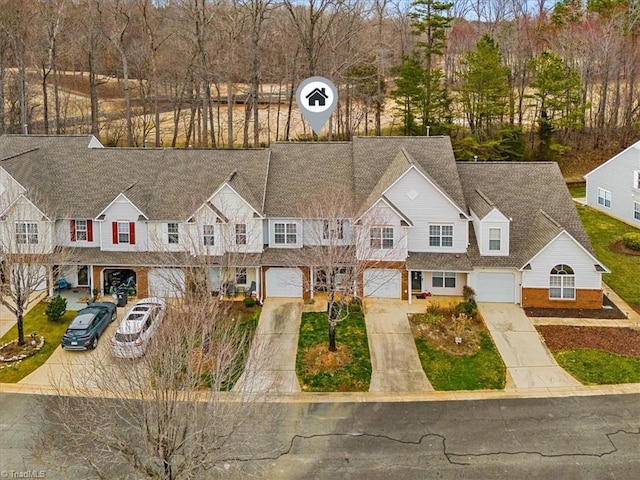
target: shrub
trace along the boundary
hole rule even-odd
[[[466,302],[475,302],[475,293],[474,289],[467,285],[463,286],[462,294],[465,301]]]
[[[49,321],[58,321],[66,313],[66,309],[67,303],[66,299],[58,295],[53,297],[47,306],[45,312],[47,316]]]
[[[476,303],[472,301],[463,301],[456,305],[455,312],[456,316],[463,314],[465,314],[469,316],[473,316],[477,309]]]
[[[243,303],[245,307],[250,308],[254,307],[256,304],[256,302],[254,298],[252,297],[246,297],[245,299],[244,297]]]
[[[623,235],[622,239],[626,247],[631,248],[629,249],[640,251],[640,233],[634,232],[628,232]]]

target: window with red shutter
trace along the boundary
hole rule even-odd
[[[76,224],[75,220],[71,220],[70,223],[70,238],[71,242],[75,242],[76,240]]]
[[[93,242],[93,235],[92,220],[87,220],[87,238],[88,242]]]
[[[112,222],[112,243],[114,244],[118,244],[118,222]]]

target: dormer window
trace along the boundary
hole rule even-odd
[[[70,238],[71,242],[86,242],[84,241],[93,242],[93,231],[92,220],[70,220]]]
[[[501,228],[489,228],[489,251],[501,251]]]

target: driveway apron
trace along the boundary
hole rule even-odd
[[[234,387],[234,391],[246,393],[296,393],[301,391],[295,370],[296,356],[303,304],[301,300],[289,298],[267,298],[264,303],[245,370]]]
[[[544,344],[532,323],[521,308],[515,304],[499,303],[488,303],[480,302],[478,306],[496,345],[504,361],[508,373],[516,388],[563,387],[574,387],[582,385],[559,366]]]
[[[422,368],[417,351],[407,315],[408,309],[407,303],[399,300],[387,299],[365,299],[365,316],[368,340],[372,364],[372,376],[369,392],[419,392],[432,391],[433,389]]]

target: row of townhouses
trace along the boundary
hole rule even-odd
[[[299,253],[314,246],[332,243],[354,248],[362,269],[355,280],[362,295],[410,300],[415,294],[460,295],[465,284],[475,289],[477,301],[520,303],[523,307],[600,308],[602,304],[601,274],[607,271],[595,256],[556,163],[456,162],[449,137],[358,137],[349,142],[276,143],[266,149],[153,149],[105,148],[92,136],[29,136],[7,135],[0,137],[0,221],[5,227],[4,249],[45,249],[46,253],[66,252],[48,283],[51,290],[59,275],[75,287],[96,288],[107,294],[118,282],[132,279],[139,295],[175,295],[174,285],[188,283],[184,267],[190,258],[207,257],[207,286],[216,293],[230,284],[238,291],[251,289],[259,297],[313,297],[320,277],[326,274],[320,262],[303,261]],[[327,215],[322,208],[332,203],[351,207],[346,214]]]

